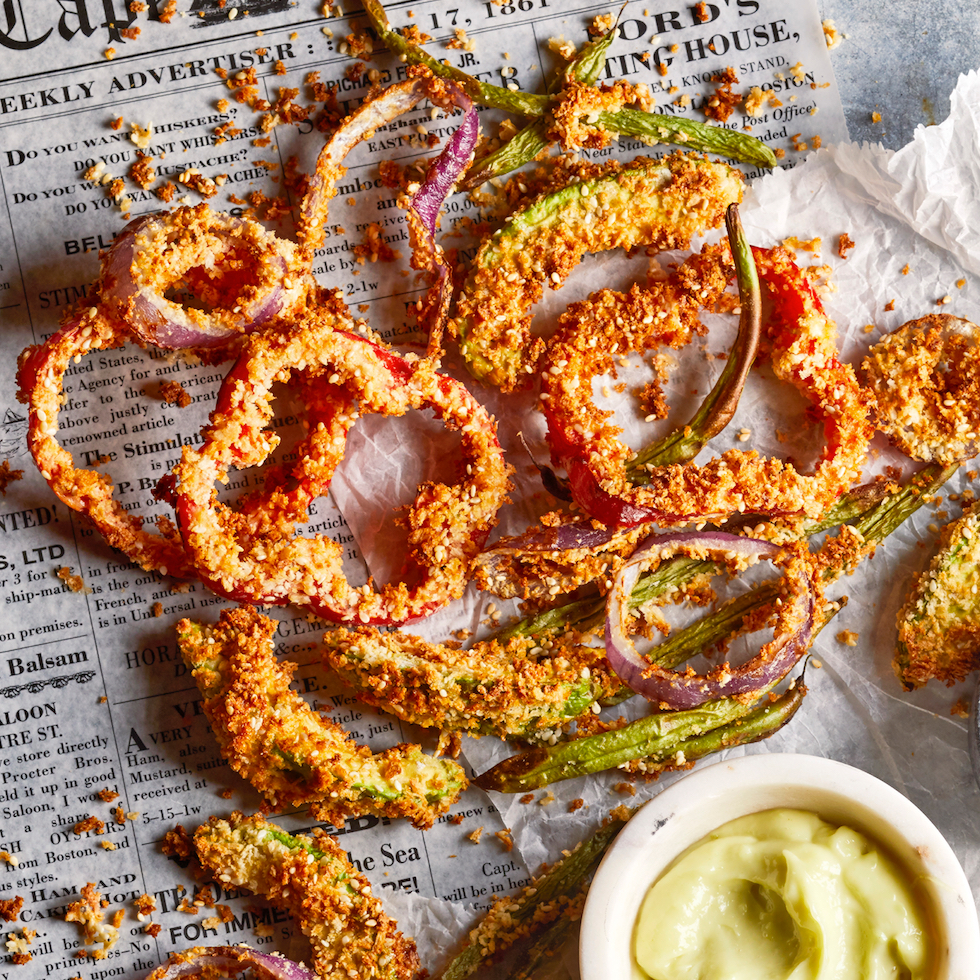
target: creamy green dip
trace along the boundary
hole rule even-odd
[[[851,828],[834,826],[808,811],[777,809],[743,817],[726,824],[690,848],[654,883],[643,902],[634,933],[634,955],[642,976],[658,980],[924,980],[932,975],[933,958],[928,919],[906,873],[871,841]]]

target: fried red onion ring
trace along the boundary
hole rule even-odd
[[[873,430],[869,417],[870,394],[859,386],[851,366],[840,363],[834,339],[835,325],[826,315],[810,283],[785,249],[753,249],[759,274],[771,297],[771,312],[760,348],[770,354],[775,375],[796,387],[813,406],[811,413],[823,425],[826,445],[813,475],[800,474],[791,464],[732,449],[702,466],[687,464],[652,468],[646,484],[634,487],[625,473],[631,450],[617,438],[618,432],[591,402],[591,377],[612,369],[614,356],[637,346],[630,331],[636,323],[627,319],[628,330],[604,314],[603,305],[611,302],[603,292],[563,317],[562,335],[550,347],[542,384],[542,406],[548,422],[548,439],[555,465],[567,468],[569,486],[576,501],[591,517],[611,527],[632,527],[649,521],[670,526],[705,519],[724,519],[736,513],[818,516],[859,474]],[[683,315],[698,294],[679,295],[670,280],[651,286],[654,322],[670,323]],[[718,264],[713,274],[700,259],[709,293],[733,274],[726,247],[701,253]]]
[[[321,307],[279,337],[252,337],[224,382],[218,406],[199,448],[186,447],[176,471],[175,505],[183,539],[201,577],[214,591],[233,600],[268,605],[296,604],[334,622],[388,625],[418,620],[461,594],[468,580],[470,562],[483,544],[508,489],[509,467],[505,464],[492,419],[459,382],[438,374],[429,361],[410,361],[346,330],[342,301],[336,297],[333,307]],[[370,584],[356,589],[348,583],[342,569],[343,547],[322,535],[304,538],[271,527],[269,533],[245,537],[238,534],[239,515],[218,501],[213,487],[234,466],[261,462],[274,447],[276,440],[262,429],[271,419],[270,389],[274,382],[288,382],[297,365],[344,389],[357,400],[359,413],[379,412],[393,417],[427,406],[451,428],[460,430],[463,474],[456,485],[424,484],[408,513],[409,539],[407,579],[375,591]]]
[[[41,474],[58,497],[71,509],[86,514],[110,544],[145,569],[182,577],[193,576],[193,565],[188,561],[176,527],[162,518],[157,523],[158,534],[145,529],[142,518],[128,512],[113,498],[114,488],[108,477],[93,470],[76,468],[71,454],[57,440],[64,374],[71,362],[94,350],[104,350],[122,346],[128,338],[122,325],[101,315],[95,306],[75,314],[43,344],[26,348],[20,356],[18,366],[18,399],[29,406],[28,447]]]
[[[438,354],[452,296],[452,281],[443,250],[434,240],[441,208],[472,160],[479,133],[478,114],[471,100],[457,85],[440,78],[423,76],[392,85],[364,103],[346,119],[320,152],[315,171],[300,209],[297,232],[300,241],[310,252],[322,244],[330,199],[337,193],[336,184],[346,171],[342,161],[359,142],[426,99],[445,109],[453,107],[463,110],[463,120],[429,168],[426,178],[412,196],[406,212],[412,247],[412,266],[429,274],[433,280],[426,294],[417,304],[419,328],[429,336],[428,354]]]
[[[612,569],[632,553],[637,543],[646,531],[642,528],[623,530],[596,528],[591,521],[574,521],[551,527],[536,527],[517,536],[502,539],[476,557],[473,570],[474,580],[480,589],[503,598],[519,597],[523,599],[552,599],[559,594],[568,593],[600,576],[609,576]]]
[[[234,978],[251,968],[259,980],[317,980],[315,973],[304,966],[281,955],[260,952],[245,946],[202,947],[198,946],[171,953],[167,963],[160,966],[147,976],[146,980],[181,980],[186,977],[200,976]]]
[[[214,348],[265,325],[275,316],[288,314],[301,304],[314,284],[295,245],[278,237],[255,222],[215,212],[204,204],[138,218],[125,227],[104,258],[98,289],[105,313],[124,322],[135,340],[165,349]],[[166,297],[168,292],[177,288],[190,292],[204,308],[198,309]]]
[[[66,506],[87,516],[110,544],[144,569],[178,577],[195,577],[195,568],[187,555],[176,527],[168,519],[158,518],[156,532],[147,529],[142,518],[126,510],[114,497],[114,486],[108,477],[94,470],[76,468],[73,457],[57,440],[64,374],[69,365],[91,351],[122,347],[128,337],[122,324],[102,316],[96,306],[73,316],[43,344],[26,348],[18,364],[18,398],[29,406],[28,446],[39,472]],[[285,519],[302,520],[311,501],[326,492],[334,468],[342,455],[342,449],[331,458],[330,449],[345,440],[352,414],[349,397],[342,391],[320,381],[307,399],[309,432],[297,450],[297,461],[289,472],[273,467],[266,474],[265,488],[246,495],[241,505],[240,532],[245,537],[269,532],[270,514],[278,527]]]
[[[716,698],[755,695],[785,676],[805,653],[812,641],[816,591],[812,567],[805,557],[766,541],[717,532],[690,532],[650,537],[619,570],[607,599],[605,646],[610,665],[624,683],[647,699],[673,710],[690,709]],[[784,566],[788,592],[778,607],[773,637],[752,659],[737,668],[724,663],[701,676],[690,670],[681,672],[661,667],[640,656],[627,632],[628,600],[642,569],[680,552],[717,561],[740,570],[764,557]]]

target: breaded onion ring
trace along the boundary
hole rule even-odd
[[[142,217],[126,226],[103,259],[98,289],[105,313],[124,322],[135,340],[165,349],[217,348],[268,323],[274,316],[292,313],[315,285],[296,246],[270,232],[256,222],[215,212],[203,203],[193,208],[187,207]],[[179,288],[189,291],[204,308],[194,308],[167,297],[167,292]]]
[[[607,599],[605,643],[609,663],[626,685],[664,709],[687,710],[722,697],[756,697],[773,686],[792,669],[812,643],[815,605],[818,595],[813,568],[804,549],[795,551],[761,540],[719,532],[690,532],[654,536],[643,543],[617,573]],[[785,592],[775,614],[774,635],[747,663],[735,667],[726,662],[699,676],[691,668],[681,671],[665,668],[639,654],[628,634],[629,598],[642,569],[679,553],[722,562],[737,573],[763,557],[785,567]]]
[[[944,314],[933,314],[907,323],[884,337],[872,347],[862,366],[868,385],[875,392],[876,424],[902,452],[914,459],[946,464],[973,458],[980,450],[980,328],[970,321]]]
[[[128,338],[122,326],[101,315],[95,306],[75,314],[42,345],[30,346],[21,353],[18,364],[18,399],[29,406],[28,447],[41,474],[58,497],[71,509],[86,514],[110,544],[145,569],[182,577],[193,576],[193,565],[188,561],[180,537],[172,523],[162,518],[157,521],[158,534],[144,529],[142,518],[128,512],[113,498],[114,488],[109,478],[93,470],[76,468],[71,454],[57,440],[64,374],[71,362],[92,351],[121,347]]]
[[[146,529],[142,518],[126,510],[113,496],[115,488],[108,477],[94,470],[76,468],[72,455],[57,440],[64,374],[69,365],[91,351],[119,348],[129,339],[123,326],[100,315],[96,306],[73,316],[43,344],[26,348],[21,354],[18,367],[19,399],[29,405],[28,447],[41,474],[64,504],[89,518],[108,542],[144,569],[180,577],[195,578],[195,569],[172,522],[162,517],[157,520],[157,533]],[[339,409],[350,405],[346,393],[320,382],[307,399],[309,432],[298,449],[297,460],[288,474],[278,468],[267,471],[265,489],[254,491],[242,500],[240,532],[244,537],[268,532],[268,514],[275,513],[277,525],[287,518],[302,520],[311,501],[326,491],[349,427],[348,414]],[[323,462],[331,445],[341,447],[333,459]],[[167,479],[160,497],[166,497]]]
[[[617,294],[597,293],[590,304],[580,304],[565,320],[560,338],[550,348],[543,373],[542,398],[553,462],[567,469],[570,489],[577,503],[591,516],[609,527],[632,527],[649,521],[668,526],[699,520],[716,520],[740,513],[817,516],[859,475],[873,428],[868,418],[870,394],[859,386],[851,366],[840,363],[834,338],[835,329],[806,277],[784,249],[753,249],[760,279],[768,288],[772,308],[760,348],[770,354],[775,376],[794,385],[813,406],[811,414],[824,425],[826,447],[813,475],[800,474],[791,464],[732,449],[702,466],[687,464],[651,468],[646,485],[633,486],[625,469],[632,452],[591,402],[591,377],[611,369],[613,355],[633,348],[636,314],[624,331],[598,311],[616,300]],[[688,316],[697,291],[684,299],[670,279],[664,284],[654,284],[648,297],[629,296],[629,304],[642,310],[641,299],[653,308],[646,315],[665,324],[665,339],[672,342],[666,328]],[[704,276],[709,301],[733,275],[728,252],[722,247],[703,254],[718,263],[713,273],[701,258],[694,265]],[[607,331],[623,332],[617,347],[612,337],[592,337],[605,323]]]
[[[175,505],[184,542],[203,580],[217,593],[237,601],[269,605],[298,604],[331,621],[380,625],[399,624],[418,619],[462,594],[468,580],[470,563],[495,522],[496,511],[505,498],[509,474],[492,419],[459,382],[437,373],[428,361],[410,361],[342,328],[350,324],[338,297],[332,306],[321,307],[279,337],[252,337],[225,380],[215,413],[199,448],[186,447],[176,470]],[[370,585],[354,588],[348,583],[342,569],[343,547],[325,536],[292,537],[291,527],[249,537],[238,534],[239,515],[217,500],[213,487],[233,466],[258,464],[271,452],[278,440],[262,430],[271,417],[271,385],[289,380],[298,365],[345,389],[358,403],[358,412],[400,416],[412,409],[431,408],[451,428],[460,430],[463,475],[457,485],[424,484],[408,513],[409,537],[408,572],[419,581],[391,583],[376,592]]]
[[[428,354],[438,356],[453,290],[451,274],[442,248],[435,239],[439,213],[472,159],[479,133],[478,114],[471,100],[459,86],[432,75],[423,69],[410,69],[417,77],[392,85],[365,101],[356,111],[346,118],[321,151],[299,214],[297,233],[300,241],[309,252],[322,245],[329,202],[337,193],[336,184],[346,171],[342,161],[359,142],[426,99],[445,109],[457,108],[463,111],[463,119],[437,158],[431,163],[427,176],[408,202],[406,214],[412,250],[411,266],[430,275],[432,283],[425,296],[416,303],[419,329],[429,336]]]

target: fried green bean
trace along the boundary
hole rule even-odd
[[[738,215],[737,205],[731,204],[726,215],[726,223],[736,268],[741,310],[738,334],[721,375],[689,423],[680,426],[662,440],[638,452],[626,464],[627,475],[633,483],[644,483],[648,478],[647,468],[687,462],[694,459],[709,440],[724,430],[734,415],[746,380],[757,354],[761,332],[761,292],[757,268]]]
[[[673,144],[698,152],[709,152],[764,168],[777,167],[776,157],[765,143],[745,133],[688,119],[640,110],[622,108],[615,111],[599,112],[594,126],[616,136],[635,138],[650,145]],[[555,97],[513,90],[481,81],[445,61],[439,61],[393,28],[380,0],[364,0],[364,10],[380,39],[389,49],[407,63],[426,67],[438,76],[452,80],[461,86],[471,98],[486,106],[533,118],[543,117],[555,103]],[[503,173],[503,159],[494,164],[496,173]],[[587,49],[585,64],[594,56],[594,51]],[[531,144],[529,136],[524,147],[525,154]],[[511,159],[519,160],[515,153]]]
[[[582,894],[584,886],[615,837],[632,816],[633,811],[623,805],[615,809],[595,834],[577,845],[568,856],[556,863],[517,895],[503,897],[496,902],[485,918],[470,934],[468,943],[441,975],[440,980],[462,980],[472,974],[483,961],[504,951],[518,940],[532,935],[568,913],[569,909]]]
[[[532,161],[549,146],[548,121],[544,115],[534,119],[496,150],[486,155],[477,157],[470,166],[463,181],[459,185],[459,190],[468,190],[477,187],[492,178],[511,172]],[[606,54],[615,36],[615,27],[593,41],[587,42],[561,74],[565,77],[586,85],[594,85],[606,62]]]

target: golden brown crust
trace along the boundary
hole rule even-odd
[[[289,687],[296,664],[277,662],[272,641],[278,624],[250,607],[222,611],[219,623],[209,628],[183,619],[177,626],[182,655],[204,696],[204,708],[222,752],[234,770],[248,780],[273,807],[308,806],[315,816],[342,826],[348,816],[366,814],[408,818],[415,826],[430,827],[438,815],[447,810],[467,784],[461,769],[449,760],[436,760],[422,754],[418,746],[400,745],[376,754],[357,744],[338,724],[310,708],[306,701]]]
[[[385,914],[381,902],[372,894],[370,882],[349,862],[343,849],[329,836],[285,835],[280,829],[259,816],[248,817],[236,812],[228,822],[212,817],[210,823],[197,828],[193,842],[200,861],[213,872],[223,886],[232,885],[266,896],[273,904],[292,913],[311,942],[313,967],[323,980],[421,980],[422,972],[414,942],[397,930],[397,924]],[[299,842],[300,846],[288,846],[283,840]]]
[[[944,314],[931,314],[905,324],[880,340],[870,351],[862,366],[869,386],[876,394],[876,423],[904,453],[915,459],[949,463],[973,457],[980,447],[980,328],[969,321]]]

